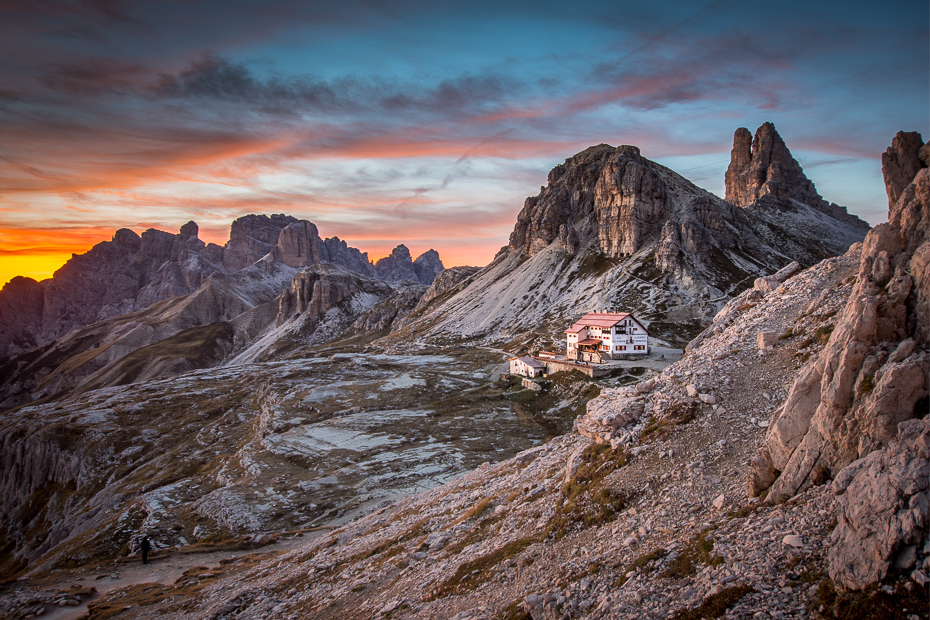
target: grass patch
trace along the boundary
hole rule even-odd
[[[924,618],[927,610],[927,590],[913,584],[910,590],[905,585],[910,581],[905,578],[890,578],[880,583],[873,584],[860,591],[846,592],[838,592],[831,579],[823,579],[820,583],[817,591],[810,604],[810,611],[821,618],[832,620],[907,620],[912,614]]]
[[[817,342],[822,345],[827,343],[835,327],[836,326],[830,325],[827,325],[819,327],[815,330],[815,337]]]
[[[631,498],[626,494],[604,486],[604,478],[617,469],[626,465],[627,459],[625,452],[616,452],[607,444],[592,444],[582,454],[580,464],[573,478],[562,487],[556,508],[556,512],[547,530],[547,536],[551,536],[558,540],[573,530],[599,525],[610,521],[627,505]]]
[[[708,535],[716,527],[710,527],[701,530],[688,542],[678,555],[671,560],[669,567],[660,576],[664,578],[684,578],[689,576],[695,571],[695,564],[700,563],[716,566],[723,562],[723,558],[719,556],[710,556],[714,546]]]
[[[522,603],[523,599],[522,597],[512,602],[506,607],[496,616],[496,620],[532,620],[532,616],[524,610]]]
[[[540,536],[531,536],[512,541],[494,551],[464,563],[460,565],[456,573],[433,591],[427,600],[431,601],[445,596],[459,594],[473,589],[491,577],[490,572],[493,567],[506,560],[521,553],[529,546],[540,541]]]
[[[620,263],[620,261],[609,256],[601,252],[587,254],[583,259],[576,273],[576,277],[582,277],[600,275],[607,272]]]
[[[755,589],[745,584],[724,589],[704,599],[701,605],[694,609],[680,611],[674,616],[674,620],[711,620],[724,616],[727,610],[731,608],[744,596]]]
[[[641,555],[627,566],[622,572],[621,576],[616,581],[614,587],[618,588],[624,585],[628,579],[629,574],[636,570],[645,571],[649,569],[649,565],[661,559],[666,556],[668,552],[663,548],[659,548],[649,553]]]
[[[872,392],[875,386],[874,381],[874,374],[867,374],[865,376],[860,384],[860,390],[863,394],[867,394]]]
[[[796,336],[792,328],[788,328],[785,332],[778,336],[779,340],[787,340],[792,338]]]
[[[646,426],[640,434],[640,440],[644,441],[653,435],[660,439],[664,439],[671,431],[676,426],[687,424],[695,418],[699,409],[697,403],[691,402],[678,402],[669,407],[666,417],[659,419],[650,416]]]

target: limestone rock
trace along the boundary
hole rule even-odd
[[[758,332],[757,337],[757,345],[759,350],[764,350],[771,346],[775,345],[777,341],[777,333],[769,331],[765,331],[763,332]]]
[[[302,220],[289,224],[281,230],[276,244],[273,250],[275,260],[292,267],[304,267],[321,264],[321,243],[316,226],[308,221]]]
[[[270,252],[277,243],[281,231],[287,226],[298,221],[296,218],[282,214],[275,214],[270,216],[250,214],[237,219],[232,224],[230,230],[230,238],[225,247],[224,260],[225,269],[229,272],[238,271],[252,264]]]
[[[422,254],[413,261],[414,270],[420,283],[428,286],[434,281],[437,276],[443,272],[444,268],[438,252],[431,249]]]
[[[869,228],[868,224],[842,207],[824,200],[793,157],[772,123],[763,123],[751,141],[748,129],[741,128],[736,131],[730,164],[726,174],[726,200],[745,209],[749,215],[752,228],[757,236],[807,265],[843,252],[853,243],[860,240]],[[802,240],[795,234],[784,232],[798,228],[816,230],[821,244],[812,243],[813,239]]]
[[[899,425],[897,438],[886,447],[852,463],[841,471],[832,485],[837,496],[837,526],[831,536],[831,549],[829,555],[829,575],[835,582],[848,589],[860,589],[885,577],[894,562],[904,569],[911,568],[916,557],[915,546],[922,546],[930,528],[928,509],[930,505],[930,420],[910,420]]]
[[[16,353],[35,347],[42,327],[41,318],[43,314],[44,298],[44,286],[33,279],[19,276],[9,281],[0,292],[0,355]]]
[[[437,275],[419,301],[416,310],[420,310],[428,305],[430,301],[443,294],[454,289],[467,280],[481,269],[477,267],[465,266],[459,266],[443,270]]]
[[[367,253],[360,252],[358,249],[348,246],[346,242],[336,237],[324,239],[321,246],[321,258],[322,262],[339,265],[367,277],[377,277],[373,264],[369,261]]]
[[[375,264],[375,269],[379,278],[387,282],[419,282],[408,248],[402,244],[396,247],[389,256],[379,259]]]
[[[747,128],[740,128],[735,132],[730,164],[725,177],[726,191],[726,201],[744,208],[766,194],[781,198],[792,198],[806,204],[818,204],[824,201],[793,157],[772,123],[766,122],[757,129],[754,138],[750,139],[750,134]]]
[[[776,501],[804,490],[817,480],[832,477],[851,462],[885,446],[894,438],[899,423],[919,415],[930,389],[930,355],[925,349],[930,328],[930,280],[927,276],[927,259],[930,255],[930,191],[926,190],[930,171],[921,169],[890,209],[889,222],[870,231],[862,245],[858,281],[824,350],[800,372],[762,448],[751,461],[748,492],[754,495],[771,485],[767,500]],[[889,192],[896,186],[894,171],[888,179]],[[899,134],[893,152],[901,151]]]
[[[909,185],[921,168],[928,166],[919,158],[920,150],[924,145],[920,133],[899,131],[893,139],[891,145],[882,156],[882,169],[890,207],[894,205],[905,188]]]
[[[321,316],[347,299],[355,293],[364,291],[387,296],[392,291],[386,284],[365,278],[339,267],[330,265],[314,265],[298,273],[293,279],[290,288],[284,291],[278,300],[279,308],[276,324],[281,326],[288,318],[304,313],[314,317]]]

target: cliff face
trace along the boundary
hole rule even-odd
[[[790,198],[808,204],[818,204],[824,202],[791,153],[772,123],[766,122],[757,129],[754,138],[746,128],[740,128],[735,131],[730,163],[725,178],[727,201],[743,208],[763,196],[770,195],[779,198]]]
[[[930,357],[926,351],[930,336],[930,169],[919,170],[889,210],[889,221],[870,231],[863,243],[856,286],[823,352],[801,371],[764,446],[753,461],[749,486],[753,494],[768,488],[771,499],[794,495],[824,474],[835,476],[843,467],[885,445],[896,435],[898,424],[919,414],[918,405],[925,410],[930,378]],[[893,159],[901,162],[911,154],[915,161],[918,147],[899,151],[908,141],[900,140],[900,133],[889,151],[895,151]],[[890,187],[896,187],[893,178],[885,180]]]
[[[430,285],[438,274],[445,270],[436,250],[429,250],[413,260],[407,247],[399,244],[390,255],[378,260],[374,267],[378,278],[387,282],[409,282]]]

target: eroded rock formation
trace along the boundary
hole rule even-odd
[[[910,184],[920,169],[930,165],[920,159],[921,150],[924,145],[921,136],[918,132],[909,132],[899,131],[893,139],[891,145],[882,155],[882,170],[890,207],[894,206],[904,189]]]
[[[818,204],[824,202],[791,153],[772,123],[766,122],[757,129],[754,138],[746,128],[738,128],[735,133],[730,165],[725,176],[726,200],[738,206],[745,207],[765,195],[794,199],[806,204]]]
[[[782,408],[775,414],[764,446],[751,462],[749,489],[752,495],[769,488],[768,499],[774,501],[791,496],[820,481],[834,477],[847,465],[891,443],[901,422],[927,413],[927,397],[930,384],[930,355],[927,351],[930,322],[930,278],[927,273],[930,256],[930,170],[920,170],[889,210],[889,222],[870,231],[862,245],[857,283],[825,348],[818,357],[801,370]],[[891,189],[896,185],[892,178],[887,184]],[[898,139],[891,150],[902,146]]]
[[[428,285],[432,283],[435,278],[444,268],[437,252],[431,249],[413,260],[407,247],[402,244],[395,248],[390,255],[378,260],[374,267],[378,278],[387,282],[410,282]]]

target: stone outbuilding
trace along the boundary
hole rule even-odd
[[[518,357],[510,359],[510,374],[528,377],[533,377],[544,376],[546,372],[546,365],[543,363],[531,357]]]

